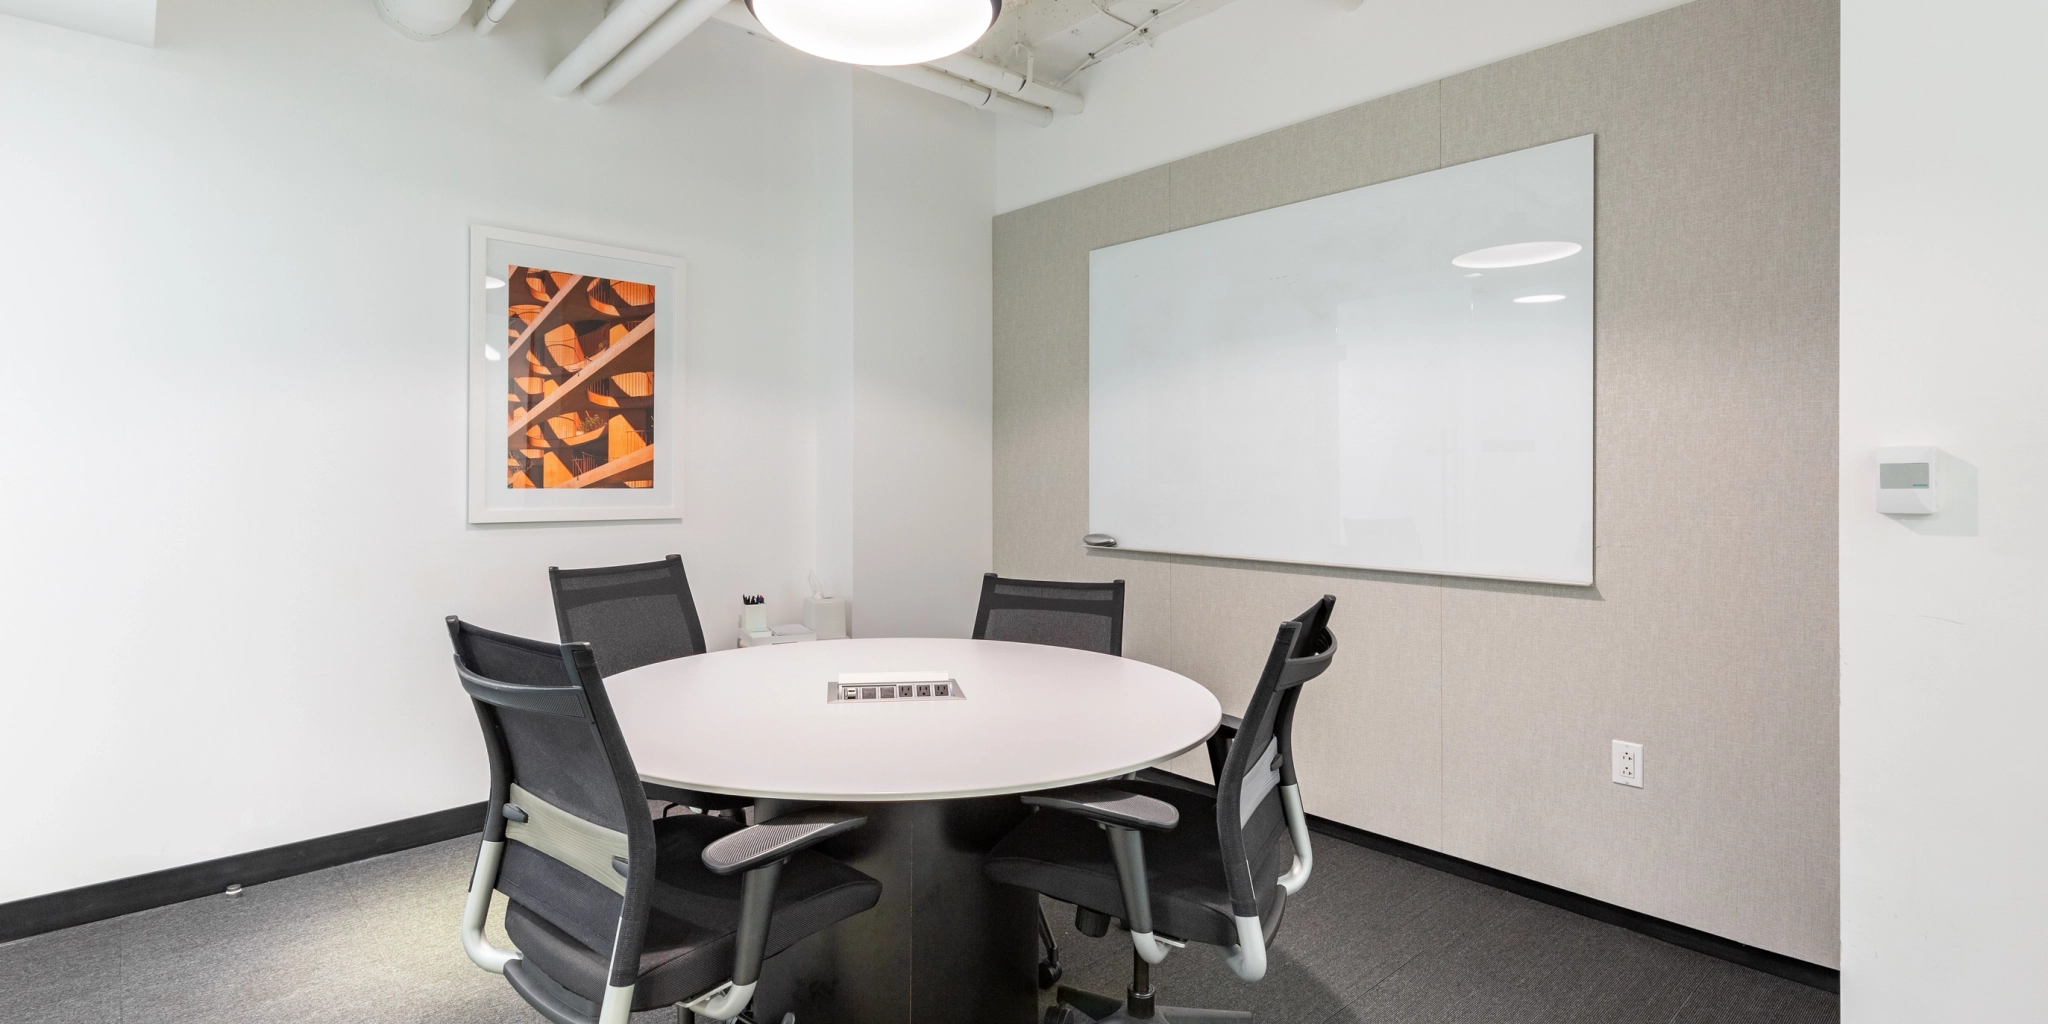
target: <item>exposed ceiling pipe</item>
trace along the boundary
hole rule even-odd
[[[978,84],[1036,105],[1047,107],[1059,113],[1073,115],[1082,113],[1085,103],[1080,95],[1034,81],[1028,81],[1025,77],[1002,66],[963,52],[926,63],[932,67]]]
[[[518,0],[494,0],[476,23],[475,32],[480,36],[488,35],[494,30]]]
[[[376,8],[384,21],[408,37],[419,40],[429,40],[444,34],[458,25],[470,5],[470,0],[376,0]]]
[[[1054,112],[1048,107],[1026,102],[1011,96],[924,65],[865,66],[868,71],[958,100],[969,105],[1009,115],[1041,127],[1051,124]]]
[[[1021,100],[1008,94],[925,65],[902,66],[866,66],[866,70],[951,98],[975,107],[1015,117],[1037,126],[1049,125],[1054,112],[1049,106]],[[751,34],[770,39],[775,38],[752,17],[744,3],[732,2],[719,9],[713,17]],[[1073,96],[1077,111],[1080,97]],[[1023,76],[1013,76],[1021,82]]]
[[[620,0],[593,31],[553,69],[544,81],[544,89],[553,96],[565,97],[575,92],[592,75],[614,58],[675,4],[678,0]]]
[[[591,103],[604,103],[724,7],[728,0],[680,0],[583,85],[583,94]],[[497,0],[508,5],[513,0]]]

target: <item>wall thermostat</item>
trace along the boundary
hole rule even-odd
[[[1880,513],[1896,515],[1928,515],[1940,510],[1940,490],[1938,449],[1931,447],[1887,447],[1877,449],[1878,475],[1877,509]]]

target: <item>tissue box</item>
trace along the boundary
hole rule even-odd
[[[817,598],[806,598],[803,619],[804,625],[812,631],[819,640],[847,638],[848,634],[847,623],[847,606],[844,599],[835,597]]]

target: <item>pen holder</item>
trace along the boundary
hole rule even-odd
[[[743,632],[758,633],[764,633],[770,631],[765,604],[754,604],[742,606],[739,627]]]

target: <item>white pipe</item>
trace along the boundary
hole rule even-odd
[[[476,33],[480,36],[488,35],[502,20],[518,0],[493,0],[486,11],[478,20],[475,26]]]
[[[864,66],[868,71],[958,100],[969,105],[1009,115],[1039,126],[1050,125],[1054,114],[1050,108],[1030,103],[923,65],[899,66]]]
[[[651,24],[675,4],[678,0],[619,0],[616,6],[582,42],[549,73],[543,86],[549,94],[560,97],[568,96],[645,31]]]
[[[404,35],[417,40],[428,40],[444,34],[458,25],[470,5],[469,0],[376,0],[376,7],[381,18]]]
[[[1084,112],[1084,99],[1080,95],[1034,81],[1029,81],[1023,76],[1002,66],[965,53],[956,54],[928,62],[929,66],[1034,104],[1047,107],[1061,114],[1075,115]]]
[[[583,96],[592,103],[604,103],[724,7],[728,0],[680,0],[583,85]],[[512,0],[498,0],[509,4]]]

